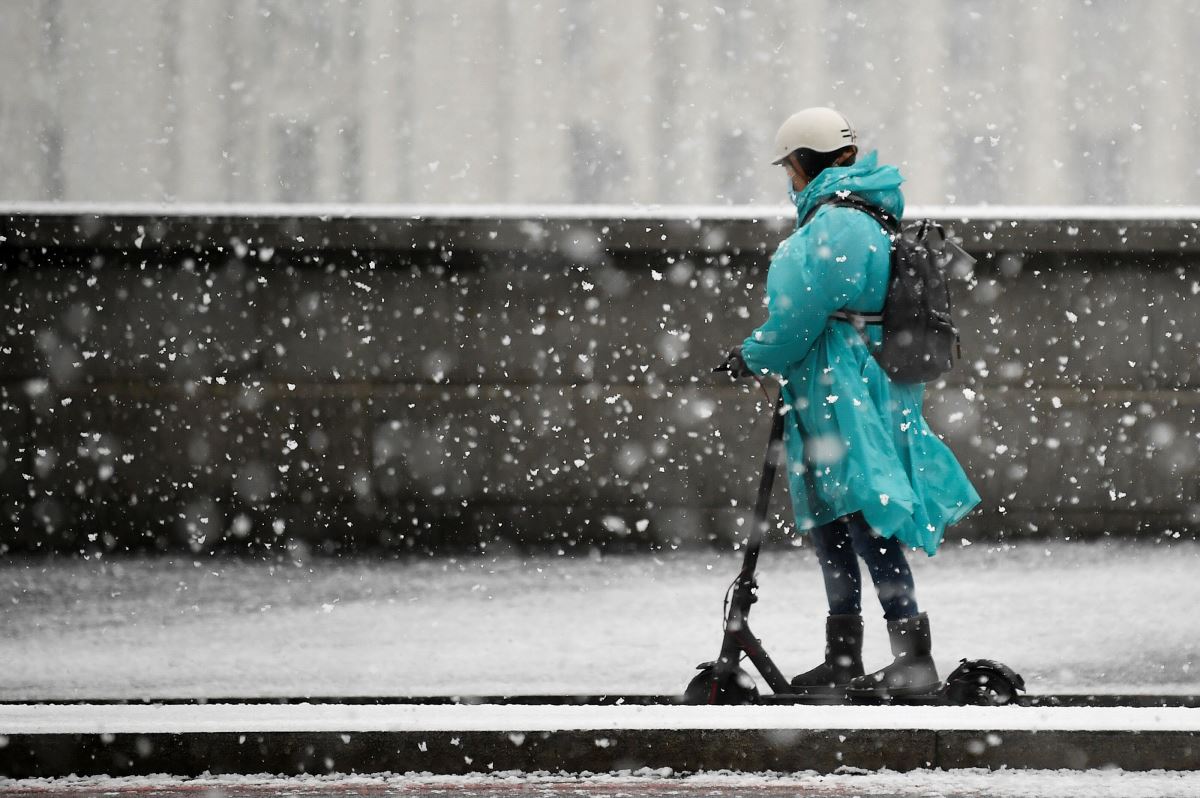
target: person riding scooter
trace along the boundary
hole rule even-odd
[[[934,555],[948,527],[963,518],[981,500],[953,454],[921,416],[925,385],[895,383],[876,361],[869,346],[881,344],[880,328],[855,326],[853,314],[882,314],[889,284],[891,237],[875,218],[862,210],[829,203],[831,196],[853,194],[898,220],[903,214],[902,176],[894,166],[879,165],[875,151],[860,158],[855,130],[844,116],[831,108],[808,108],[789,117],[777,131],[773,163],[784,167],[798,217],[798,228],[776,248],[766,280],[767,320],[730,352],[727,360],[732,376],[778,375],[786,402],[785,441],[790,489],[797,532],[809,534],[822,571],[829,607],[824,661],[791,680],[798,692],[843,692],[851,698],[920,696],[941,687],[932,654],[929,618],[919,609],[905,546]],[[860,557],[867,566],[886,619],[894,661],[878,671],[863,674]]]

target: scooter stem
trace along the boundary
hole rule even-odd
[[[774,405],[770,435],[754,512],[753,525],[748,538],[741,571],[735,581],[726,619],[721,652],[714,672],[715,684],[736,670],[742,653],[748,656],[773,691],[782,694],[790,691],[789,683],[770,658],[750,628],[748,618],[752,604],[756,601],[756,569],[758,557],[768,529],[767,513],[777,468],[784,427],[784,400],[782,388]]]
[[[780,386],[778,396],[774,405],[771,429],[760,483],[755,506],[752,526],[747,542],[740,579],[753,579],[760,550],[768,530],[767,514],[778,465],[780,444],[783,438],[785,415],[785,403],[782,386]]]

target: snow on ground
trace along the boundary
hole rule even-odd
[[[587,558],[498,556],[400,561],[311,559],[279,565],[216,558],[99,560],[9,559],[0,565],[0,661],[5,663],[0,700],[111,698],[680,693],[698,663],[718,653],[723,592],[741,564],[739,552],[663,552],[653,555]],[[1031,692],[1115,692],[1200,693],[1197,659],[1200,648],[1200,545],[1193,543],[1039,543],[964,546],[952,539],[937,557],[912,556],[921,607],[931,615],[935,655],[944,674],[962,657],[992,657],[1024,674]],[[808,548],[766,551],[760,563],[761,597],[752,614],[753,627],[786,673],[810,667],[822,652],[824,601],[819,572]],[[875,668],[890,659],[884,626],[873,596],[867,595],[866,666]]]
[[[653,706],[433,705],[301,704],[0,705],[0,735],[35,734],[209,733],[228,732],[534,732],[686,729],[691,730],[818,730],[1057,731],[1200,732],[1200,712],[1189,708],[1080,707],[1060,708],[1007,707],[825,706]]]
[[[719,772],[678,776],[667,771],[644,771],[581,775],[500,773],[469,776],[433,776],[426,774],[384,774],[341,776],[313,776],[283,779],[266,776],[220,776],[181,780],[167,777],[112,778],[107,777],[13,780],[0,779],[0,793],[7,795],[113,796],[122,794],[165,796],[219,795],[225,797],[276,795],[406,795],[509,796],[519,794],[546,796],[717,795],[824,796],[921,796],[1019,798],[1065,798],[1076,795],[1091,798],[1197,798],[1200,794],[1200,772],[1175,772],[970,770],[815,774],[746,774]]]

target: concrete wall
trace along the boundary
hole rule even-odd
[[[709,366],[762,319],[762,283],[769,251],[788,228],[785,220],[749,211],[721,217],[616,216],[395,217],[385,212],[223,215],[49,211],[45,207],[0,216],[0,531],[3,550],[300,548],[551,545],[559,547],[692,544],[740,537],[761,462],[766,404],[756,392],[709,376]],[[968,468],[985,500],[983,508],[949,533],[951,541],[1007,534],[1187,534],[1200,527],[1197,316],[1200,246],[1195,219],[947,219],[979,259],[975,272],[956,282],[965,361],[945,384],[931,387],[926,413]],[[786,498],[778,491],[775,506],[789,516]]]

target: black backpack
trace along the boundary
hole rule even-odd
[[[935,380],[952,368],[956,356],[961,357],[958,331],[954,323],[946,269],[958,258],[972,259],[947,237],[943,228],[927,219],[901,228],[900,220],[855,194],[843,193],[826,198],[810,211],[801,224],[806,224],[821,206],[830,205],[853,208],[871,215],[892,237],[891,270],[884,308],[880,314],[867,314],[842,308],[831,317],[852,322],[877,361],[893,381],[900,383],[922,383]],[[865,325],[883,325],[882,343],[875,348],[866,333]]]

